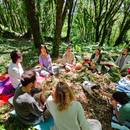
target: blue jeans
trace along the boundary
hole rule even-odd
[[[41,75],[43,75],[47,77],[48,77],[50,73],[45,70],[42,68],[41,69]],[[52,67],[53,71],[54,72],[58,72],[60,68],[59,66],[54,66]],[[51,71],[51,67],[49,66],[45,67],[46,69]]]

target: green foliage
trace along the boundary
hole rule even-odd
[[[52,92],[47,92],[46,90],[45,94],[46,100],[48,98],[51,93]]]
[[[4,125],[0,125],[0,130],[6,130],[4,127]]]
[[[110,76],[110,79],[114,82],[118,82],[121,78],[121,73],[117,72],[119,71],[117,67],[115,66],[113,66],[109,72],[106,73]]]

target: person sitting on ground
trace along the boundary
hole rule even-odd
[[[75,54],[71,53],[71,47],[69,46],[66,48],[66,52],[63,56],[63,60],[65,68],[67,71],[74,70],[79,70],[83,67],[82,66],[81,64],[76,64],[76,60],[74,55]]]
[[[21,85],[20,83],[18,88],[16,89],[13,101],[14,107],[19,120],[22,124],[27,125],[34,125],[40,123],[42,121],[51,117],[51,115],[47,110],[47,109],[45,110],[46,107],[42,104],[44,104],[46,99],[43,91],[45,91],[44,89],[37,87],[39,88],[36,88],[37,78],[36,72],[29,70],[31,71],[26,71],[22,74],[21,79]],[[32,97],[30,91],[35,88],[36,91],[36,89],[37,89],[37,94],[34,95],[34,97]],[[38,92],[39,90],[39,94]]]
[[[52,75],[59,71],[60,67],[58,66],[53,66],[52,68],[52,64],[50,54],[49,56],[48,51],[46,47],[47,46],[41,45],[40,48],[39,62],[41,66],[41,74],[47,77],[51,74]]]
[[[127,71],[128,67],[127,69],[127,64],[130,64],[129,61],[130,63],[130,56],[128,55],[130,51],[130,48],[125,48],[123,51],[122,55],[117,58],[116,63],[119,67],[119,72],[120,72],[122,76],[126,76],[127,75]]]
[[[21,63],[23,58],[21,52],[19,51],[12,51],[10,54],[12,61],[13,62],[9,65],[8,72],[11,82],[14,88],[17,88],[19,83],[20,83],[20,78],[23,72],[23,69],[20,63],[20,61]]]
[[[49,128],[51,129],[49,130],[82,130],[101,130],[102,128],[102,127],[99,121],[94,119],[89,119],[87,120],[84,115],[84,111],[82,106],[79,101],[74,101],[74,96],[73,92],[69,86],[65,83],[63,82],[58,82],[55,89],[53,89],[53,93],[52,95],[54,96],[54,100],[52,96],[50,96],[46,101],[46,105],[48,109],[52,115],[54,119],[55,124]]]
[[[112,94],[107,93],[102,91],[99,92],[98,90],[93,90],[98,93],[106,96],[112,99],[114,99],[110,102],[113,107],[114,107],[116,116],[118,121],[122,123],[123,123],[127,120],[129,120],[130,122],[130,100],[128,96],[125,92],[117,91]],[[118,112],[117,108],[117,104],[120,104],[121,106],[121,107]]]
[[[101,50],[99,47],[94,54],[93,53],[90,60],[90,64],[89,64],[92,70],[95,71],[96,71],[97,67],[100,63],[102,57]]]

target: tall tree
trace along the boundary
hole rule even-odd
[[[67,12],[70,6],[70,1],[72,0],[65,0],[67,1],[61,0],[57,0],[56,3],[56,26],[55,31],[53,44],[53,48],[52,53],[54,57],[58,57],[59,55],[59,46],[60,42],[61,34],[65,19],[66,15]],[[64,1],[65,3],[65,8],[64,5]]]
[[[115,42],[114,46],[117,46],[121,44],[122,42],[123,37],[127,32],[130,28],[130,5],[129,1],[127,1],[124,3],[123,12],[123,17],[124,15],[122,22],[120,26],[120,32],[118,37],[116,41]]]
[[[68,16],[68,23],[67,36],[66,37],[67,41],[70,41],[70,35],[72,22],[75,9],[77,2],[77,0],[74,2],[74,0],[71,0],[71,2]]]
[[[25,2],[27,13],[27,17],[31,28],[34,40],[35,47],[38,48],[39,48],[42,43],[43,45],[43,38],[41,36],[39,24],[39,21],[37,11],[35,4],[35,0],[25,0]]]

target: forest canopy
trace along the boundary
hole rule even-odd
[[[11,37],[20,36],[26,38],[31,38],[33,35],[34,43],[35,47],[37,48],[46,41],[51,41],[52,43],[53,49],[52,53],[54,57],[59,57],[59,46],[62,41],[68,42],[73,42],[77,40],[77,42],[82,41],[86,43],[94,44],[98,44],[100,46],[106,45],[111,46],[117,46],[121,44],[129,44],[130,36],[130,4],[129,0],[105,0],[107,1],[101,0],[0,0],[0,37]]]

